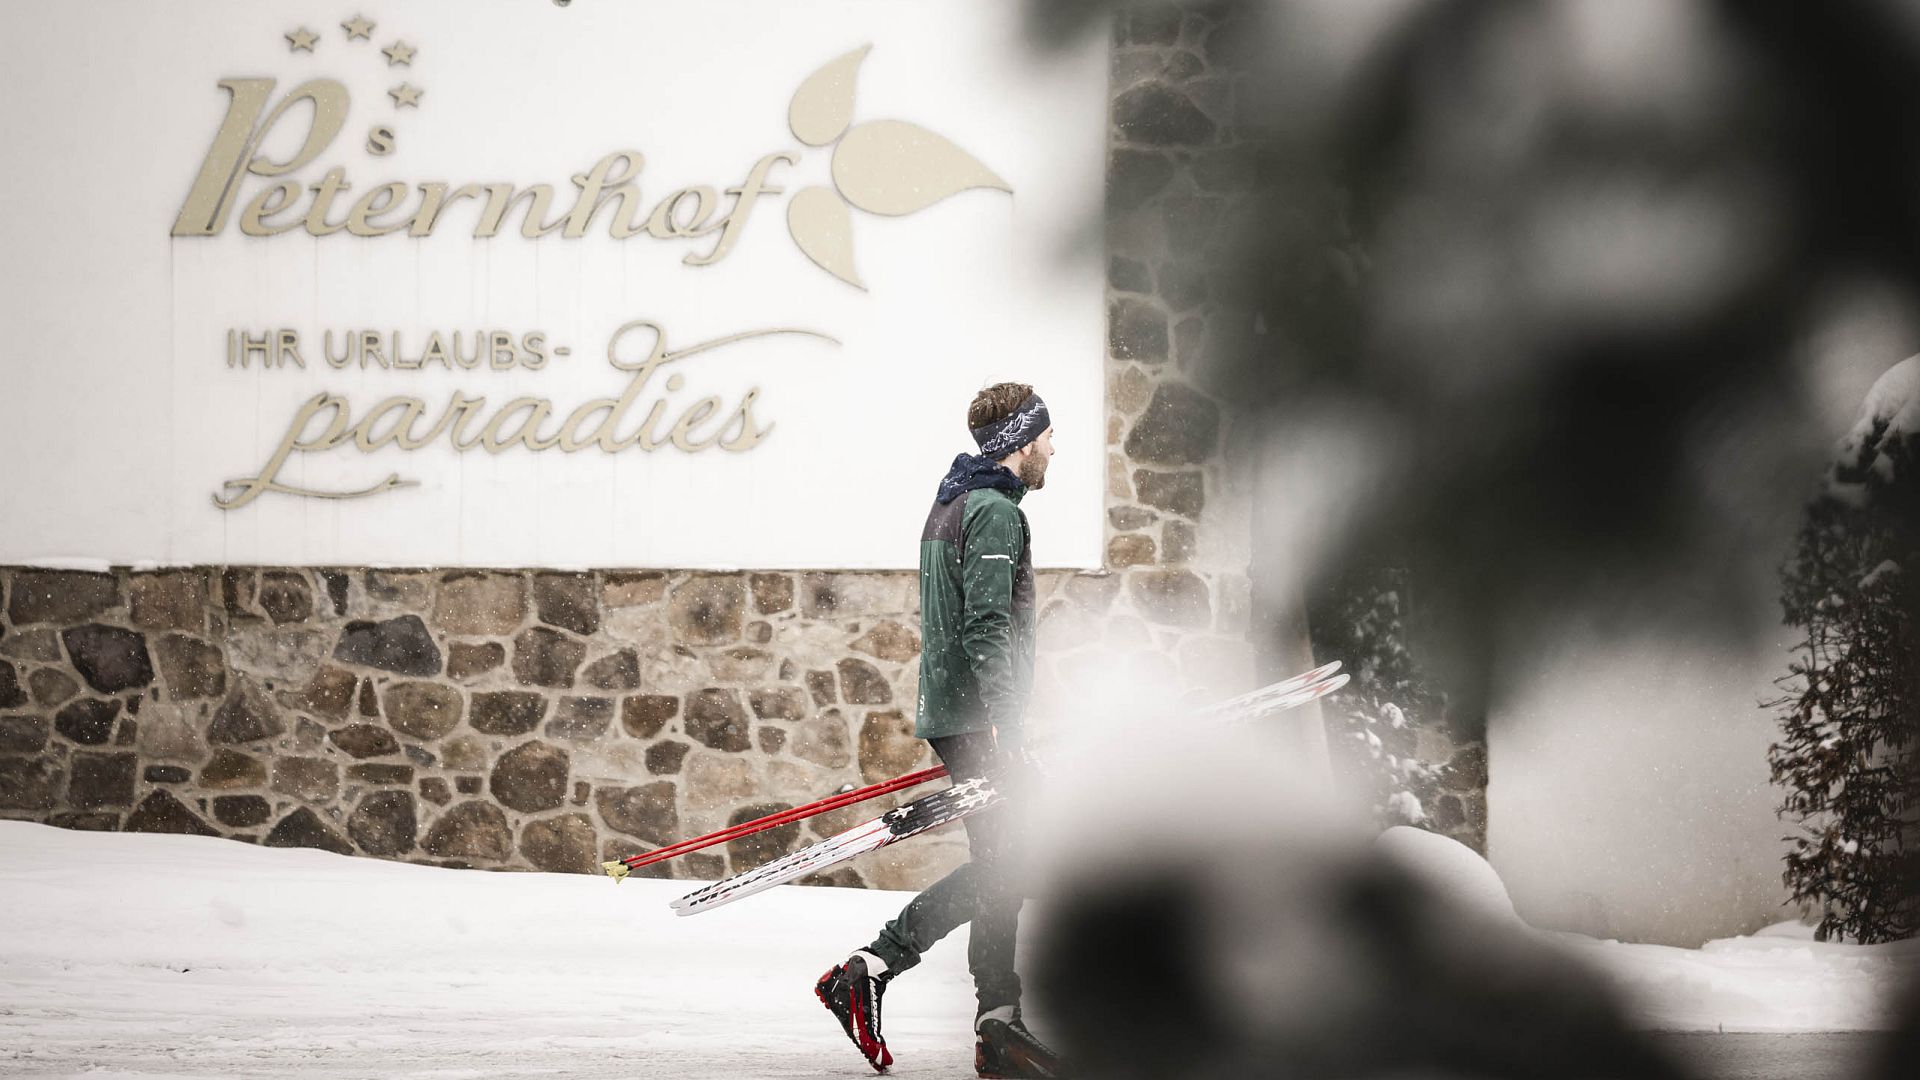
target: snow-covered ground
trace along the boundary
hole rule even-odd
[[[675,918],[665,905],[690,883],[444,870],[301,850],[272,850],[211,838],[85,833],[0,821],[0,1072],[8,1075],[325,1077],[634,1076],[871,1076],[810,991],[814,979],[904,902],[901,893],[787,887],[695,918]],[[1675,1030],[1806,1031],[1884,1026],[1883,995],[1911,946],[1816,945],[1804,932],[1780,930],[1684,950],[1553,935],[1553,939],[1610,972],[1639,999],[1648,1026]],[[971,992],[965,971],[963,930],[887,994],[887,1032],[900,1077],[971,1076]]]

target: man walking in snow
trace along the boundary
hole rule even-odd
[[[1045,403],[1026,384],[1000,383],[980,391],[968,410],[968,426],[980,453],[957,455],[939,488],[920,540],[921,657],[915,734],[929,741],[955,783],[982,776],[1005,778],[1021,759],[1022,719],[1033,675],[1036,615],[1029,526],[1019,504],[1026,492],[1043,488],[1054,432]],[[1020,1014],[1021,985],[1013,962],[1021,898],[1008,882],[1009,810],[1004,806],[966,818],[971,859],[915,898],[864,947],[821,977],[815,991],[877,1071],[894,1060],[881,1035],[881,1000],[888,982],[920,961],[922,953],[962,923],[972,923],[968,958],[977,993],[976,1070],[981,1077],[1053,1077],[1065,1075],[1060,1058],[1027,1031]]]

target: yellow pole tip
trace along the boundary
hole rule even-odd
[[[615,860],[601,863],[606,873],[617,883],[629,876],[630,870],[624,862]]]

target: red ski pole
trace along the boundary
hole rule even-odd
[[[616,882],[626,877],[631,870],[824,813],[899,790],[931,781],[949,775],[943,766],[934,767],[887,780],[852,791],[839,793],[813,802],[623,859],[601,863],[604,869]]]

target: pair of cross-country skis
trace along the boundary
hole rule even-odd
[[[958,820],[1000,802],[1004,796],[987,776],[964,781],[907,803],[869,821],[741,873],[703,887],[671,903],[678,915],[690,915],[715,908]],[[741,824],[624,859],[601,864],[616,882],[638,868],[947,776],[946,769],[936,766]],[[1202,718],[1223,721],[1255,720],[1316,700],[1346,685],[1350,676],[1338,673],[1339,663],[1335,662],[1201,710]]]

